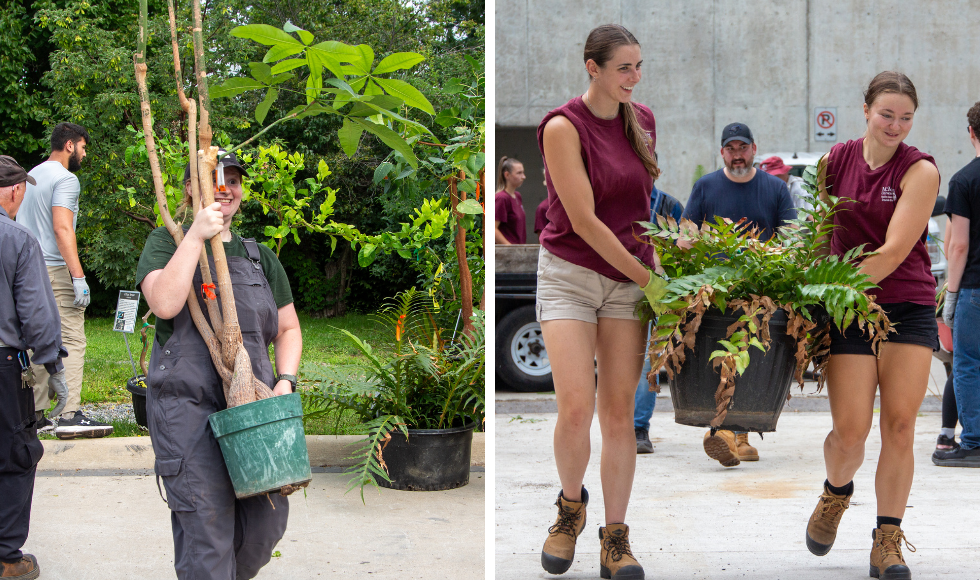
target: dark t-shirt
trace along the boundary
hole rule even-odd
[[[713,224],[717,215],[737,222],[743,218],[747,218],[756,226],[763,229],[762,239],[767,239],[773,236],[776,229],[798,216],[785,182],[758,169],[752,180],[745,183],[737,183],[729,179],[724,172],[724,168],[701,177],[695,184],[685,209],[683,216],[700,226],[706,220]]]
[[[148,237],[138,263],[136,278],[137,287],[151,271],[164,269],[175,252],[177,247],[172,237],[165,227],[159,227],[152,231]],[[269,283],[277,308],[281,308],[294,302],[287,277],[283,268],[274,252],[263,244],[257,244],[260,251],[260,262],[265,276]],[[165,344],[173,332],[173,319],[158,319],[155,326],[156,338],[160,344]],[[239,236],[233,233],[231,241],[223,244],[226,255],[247,258],[248,254]],[[209,256],[212,253],[210,243],[204,243]]]
[[[952,177],[949,183],[949,192],[944,210],[947,215],[958,215],[969,219],[969,245],[965,269],[961,279],[960,288],[980,289],[980,157],[974,159]]]
[[[684,207],[682,203],[671,195],[654,187],[651,197],[651,221],[655,220],[658,214],[664,217],[671,217],[679,222],[683,215]]]
[[[495,207],[494,220],[500,222],[499,229],[506,239],[512,244],[526,244],[526,218],[521,195],[519,191],[514,191],[514,198],[503,190],[496,193],[495,198]]]

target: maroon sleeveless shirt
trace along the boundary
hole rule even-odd
[[[875,251],[884,244],[886,232],[898,200],[902,197],[901,181],[907,171],[914,163],[924,159],[936,165],[933,157],[901,142],[894,155],[886,164],[874,170],[870,169],[863,157],[863,138],[835,145],[830,151],[827,170],[828,193],[837,197],[854,200],[858,203],[844,203],[841,210],[834,215],[835,228],[831,240],[831,253],[839,256],[858,245],[865,244],[864,252]],[[926,247],[927,227],[916,242],[909,254],[896,270],[879,283],[879,288],[868,291],[879,304],[906,302],[934,306],[936,282],[930,271],[931,261]]]
[[[649,266],[653,266],[653,247],[636,240],[633,234],[638,235],[643,231],[635,222],[649,220],[653,180],[626,136],[622,115],[610,120],[600,119],[592,114],[580,96],[547,114],[541,122],[537,131],[539,147],[544,157],[543,138],[544,127],[551,118],[560,115],[570,120],[579,134],[582,156],[594,195],[595,215],[613,232],[628,251]],[[574,264],[587,268],[616,281],[629,282],[629,278],[612,266],[574,232],[567,214],[555,190],[549,169],[547,173],[547,183],[549,207],[546,214],[549,222],[539,237],[541,244],[555,255]],[[656,127],[654,115],[647,107],[633,103],[640,124],[653,140],[650,147],[653,152],[656,142]]]

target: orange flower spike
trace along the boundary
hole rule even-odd
[[[476,201],[480,201],[480,185],[477,181],[476,186],[475,197]]]
[[[400,315],[396,324],[396,328],[395,339],[400,342],[404,327],[404,323],[406,318],[405,314]]]

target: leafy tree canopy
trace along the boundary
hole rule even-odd
[[[0,150],[30,167],[46,158],[49,131],[60,120],[85,125],[93,139],[79,178],[84,186],[78,228],[82,264],[99,284],[93,287],[96,304],[112,309],[118,288],[131,288],[142,243],[155,221],[149,170],[145,163],[126,162],[125,150],[137,143],[140,117],[132,60],[137,38],[137,3],[126,0],[12,0],[0,8],[0,113],[4,119]],[[424,63],[398,77],[421,91],[437,112],[465,105],[459,95],[441,90],[452,78],[473,74],[464,57],[484,58],[483,2],[456,0],[413,2],[389,0],[333,0],[318,2],[291,0],[209,0],[203,5],[210,86],[244,74],[249,62],[263,62],[264,48],[230,33],[233,28],[247,24],[267,24],[281,29],[287,20],[321,38],[372,46],[378,61],[395,52],[417,52],[426,57]],[[284,150],[302,153],[306,162],[296,179],[313,178],[322,159],[332,172],[328,185],[336,191],[335,218],[371,233],[397,228],[423,200],[445,194],[445,184],[423,173],[411,187],[387,187],[373,183],[376,168],[391,154],[376,138],[364,139],[354,159],[344,155],[338,135],[341,120],[328,115],[277,125],[262,138],[262,143],[279,143]],[[166,0],[149,0],[148,84],[152,100],[155,131],[184,139],[187,126],[176,97]],[[224,145],[241,142],[284,115],[303,100],[301,90],[277,100],[260,124],[252,113],[263,96],[259,91],[241,98],[212,100],[212,123]],[[321,291],[335,271],[328,239],[310,236],[310,243],[285,248],[282,259],[299,286],[298,307],[329,312]],[[387,256],[366,268],[347,271],[347,288],[355,290],[354,308],[373,309],[383,298],[416,283],[416,273],[397,256]],[[184,88],[190,98],[195,97],[188,3],[178,1],[178,25]],[[256,204],[244,204],[240,232],[260,238],[268,225]],[[413,109],[405,114],[433,130],[434,138],[446,143],[454,136],[426,112]]]

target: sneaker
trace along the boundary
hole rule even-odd
[[[0,562],[0,578],[19,580],[33,580],[39,577],[39,568],[36,558],[32,555],[28,554],[24,554],[20,561],[10,563]]]
[[[961,446],[955,440],[955,438],[951,438],[944,435],[940,434],[937,440],[935,451],[949,451],[954,450],[959,448]]]
[[[80,411],[76,411],[72,417],[67,419],[63,417],[58,421],[58,425],[54,430],[54,434],[60,439],[72,439],[82,437],[91,438],[95,438],[107,436],[113,432],[113,426],[96,421],[87,417]]]
[[[628,534],[630,528],[625,524],[609,524],[599,529],[600,549],[600,577],[604,579],[621,580],[644,580],[645,576],[643,569],[631,553]]]
[[[885,580],[911,580],[911,573],[903,558],[901,550],[901,543],[904,539],[906,546],[913,553],[916,548],[908,542],[899,526],[883,524],[880,529],[876,528],[872,532],[873,546],[870,559],[870,577]]]
[[[806,545],[809,551],[815,555],[820,556],[826,555],[833,546],[840,521],[843,513],[849,506],[849,502],[852,495],[837,495],[830,491],[825,484],[824,490],[813,513],[810,518],[806,531]]]
[[[748,443],[748,433],[739,433],[735,435],[737,452],[738,456],[741,461],[759,461],[758,449],[752,446]]]
[[[49,432],[53,431],[55,427],[51,420],[44,416],[43,412],[36,412],[36,425],[38,433],[42,433]]]
[[[724,430],[716,430],[713,436],[710,430],[705,435],[703,441],[704,450],[709,457],[718,461],[725,467],[731,467],[739,465],[740,461],[736,441],[735,435],[732,431]]]
[[[935,451],[932,457],[932,462],[937,466],[960,467],[980,467],[980,448],[968,449],[959,446],[951,451]]]
[[[648,430],[642,428],[636,427],[634,428],[637,448],[637,454],[646,454],[653,453],[654,449],[652,443],[649,438]]]
[[[554,525],[549,528],[549,535],[541,552],[541,562],[544,569],[551,574],[561,574],[567,571],[573,562],[576,540],[584,528],[586,521],[586,509],[589,498],[588,492],[583,485],[580,502],[573,502],[565,499],[560,492],[555,504],[559,509],[559,515]]]

